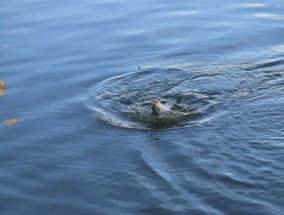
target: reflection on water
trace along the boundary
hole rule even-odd
[[[253,15],[258,18],[263,18],[278,19],[283,19],[284,17],[276,14],[264,13],[257,13]]]
[[[197,11],[192,11],[188,10],[190,11],[175,11],[168,13],[168,15],[173,16],[189,16],[197,14]]]
[[[18,122],[18,118],[16,117],[12,117],[14,118],[10,118],[5,120],[0,120],[0,128],[2,128],[9,127],[14,125]],[[6,83],[4,80],[0,80],[0,96],[4,96],[6,93],[5,87]]]
[[[260,3],[248,3],[244,4],[245,7],[252,8],[260,8],[264,6],[264,4]]]

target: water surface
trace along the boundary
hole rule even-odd
[[[176,214],[258,214],[282,214],[284,202],[284,144],[284,94],[284,3],[280,0],[266,1],[188,1],[164,2],[149,0],[141,2],[123,1],[70,1],[1,0],[0,5],[0,192],[0,212],[5,215],[24,214]],[[188,116],[174,121],[156,124],[151,115],[151,101],[153,97],[177,103]]]

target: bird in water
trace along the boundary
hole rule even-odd
[[[166,113],[171,112],[171,108],[173,107],[173,103],[169,101],[167,101],[167,102],[163,104],[157,99],[153,99],[152,103],[153,105],[152,104],[153,115],[154,113],[157,117],[158,116],[163,113]]]

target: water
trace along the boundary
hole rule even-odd
[[[284,172],[283,164],[284,158],[284,95],[284,5],[282,0],[264,1],[191,1],[161,2],[150,0],[140,2],[126,1],[37,1],[1,0],[0,5],[0,95],[0,212],[5,215],[24,214],[192,214],[221,214],[283,214]],[[171,121],[156,123],[151,113],[151,101],[154,97],[175,102],[187,116]]]

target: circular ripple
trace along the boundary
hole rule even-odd
[[[200,72],[198,77],[194,74],[179,70],[173,69],[155,69],[155,70],[132,73],[107,79],[91,87],[88,98],[85,103],[87,107],[93,109],[96,117],[112,125],[125,128],[149,129],[181,128],[199,124],[208,121],[212,116],[212,112],[218,103],[216,98],[220,94],[220,90],[212,89],[208,90],[208,79],[214,79],[216,74],[209,75],[207,72],[203,77]],[[152,114],[152,100],[155,98],[159,99],[162,103],[166,101],[171,101],[174,103],[173,110],[170,114],[162,115],[158,117]]]

